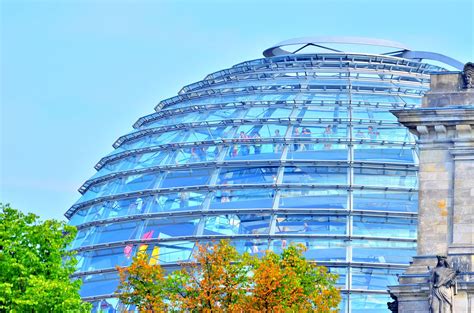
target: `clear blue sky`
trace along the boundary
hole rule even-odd
[[[95,172],[93,167],[100,158],[112,150],[111,144],[120,136],[131,130],[131,126],[139,117],[152,112],[154,105],[161,100],[175,95],[182,86],[200,80],[207,74],[246,60],[259,58],[264,49],[285,39],[306,36],[357,36],[381,38],[402,42],[414,49],[439,52],[465,62],[474,60],[473,19],[473,0],[441,0],[358,1],[354,0],[270,1],[244,0],[130,1],[59,1],[43,1],[1,0],[1,136],[0,201],[37,214],[44,218],[63,218],[63,213],[79,198],[78,187]]]

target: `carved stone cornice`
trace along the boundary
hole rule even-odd
[[[474,105],[472,106],[446,107],[440,108],[421,108],[406,110],[392,110],[391,112],[398,117],[399,121],[410,130],[410,132],[419,138],[419,143],[424,144],[431,142],[443,143],[442,142],[451,143],[455,141],[474,141]]]
[[[470,161],[474,160],[474,147],[460,147],[456,146],[453,148],[449,148],[450,153],[453,157],[455,161]]]
[[[474,102],[472,105],[466,106],[436,107],[396,110],[391,110],[390,112],[397,116],[400,122],[409,128],[416,128],[419,124],[428,126],[433,125],[460,125],[465,124],[470,125],[474,125]]]

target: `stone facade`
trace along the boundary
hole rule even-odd
[[[399,276],[399,285],[388,287],[398,300],[398,311],[402,313],[429,313],[430,277],[430,270],[436,266],[436,255],[447,255],[449,264],[456,270],[460,272],[457,279],[457,293],[454,298],[454,306],[453,311],[457,313],[474,312],[474,89],[466,87],[462,73],[439,73],[431,76],[431,89],[424,97],[422,107],[417,109],[392,111],[407,128],[418,137],[420,163],[419,178],[418,256],[414,257],[412,264],[403,275]]]

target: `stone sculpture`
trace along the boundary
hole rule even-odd
[[[387,302],[387,306],[389,310],[393,313],[398,313],[398,300],[397,298],[394,294],[389,291],[389,294],[393,301],[389,302]]]
[[[431,272],[430,287],[430,297],[429,301],[430,309],[429,313],[453,313],[453,299],[455,292],[455,288],[457,272],[450,267],[447,261],[447,257],[439,255],[437,257],[438,260],[437,265]]]
[[[464,88],[471,89],[469,88],[474,88],[474,63],[470,62],[469,62],[465,64],[462,75],[464,82]]]

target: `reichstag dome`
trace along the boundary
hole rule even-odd
[[[419,106],[424,93],[429,87],[429,73],[446,70],[438,66],[462,67],[461,63],[437,53],[411,50],[402,44],[384,40],[360,38],[311,37],[288,40],[265,50],[263,58],[244,62],[206,76],[203,80],[183,87],[177,96],[161,101],[152,113],[137,120],[131,132],[118,138],[113,145],[115,150],[96,164],[97,173],[80,187],[81,197],[66,213],[72,225],[78,226],[78,234],[71,247],[78,252],[79,265],[75,277],[83,281],[81,296],[94,304],[94,311],[116,312],[126,308],[113,297],[118,281],[115,265],[127,266],[138,251],[148,251],[151,265],[158,263],[171,270],[192,257],[197,242],[203,243],[227,237],[240,252],[262,255],[267,248],[278,252],[294,242],[307,246],[306,257],[338,274],[343,296],[340,312],[387,312],[387,285],[394,285],[416,251],[417,226],[417,154],[414,137],[398,123],[389,110]],[[374,48],[384,52],[369,54]]]

